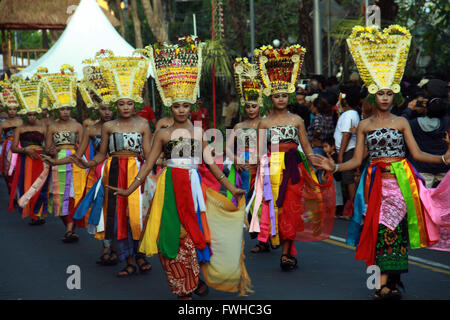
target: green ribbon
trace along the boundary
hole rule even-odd
[[[412,249],[416,249],[421,248],[420,237],[416,208],[415,208],[412,191],[410,185],[407,174],[405,170],[401,161],[397,162],[391,163],[391,170],[395,175],[406,205],[407,211],[408,227],[410,246]]]
[[[58,170],[58,194],[60,201],[60,210],[57,214],[62,216],[63,211],[64,199],[66,185],[67,165],[59,165],[57,166]],[[63,149],[58,152],[57,159],[61,159],[66,157],[66,151],[67,150]]]
[[[178,214],[172,179],[172,168],[169,166],[166,170],[164,199],[158,243],[158,247],[162,255],[167,258],[172,259],[176,258],[178,256],[180,236],[181,224]]]
[[[230,170],[230,172],[228,176],[228,179],[233,186],[235,186],[236,182],[236,173],[235,164],[232,164]],[[233,196],[231,192],[227,190],[227,199],[231,201],[232,201]]]
[[[307,159],[303,152],[301,152],[301,151],[297,149],[297,151],[298,151],[301,158],[302,164],[303,162],[304,167],[311,176],[311,171],[310,171],[311,169]]]

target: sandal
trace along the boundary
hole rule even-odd
[[[390,299],[392,296],[392,290],[387,286],[389,285],[385,284],[381,286],[380,289],[377,289],[373,298],[373,300],[377,301],[386,300]],[[382,291],[385,287],[386,288],[388,289],[387,293],[382,293]]]
[[[394,300],[401,300],[402,298],[402,294],[399,289],[398,287],[400,287],[404,292],[405,290],[404,284],[399,280],[400,279],[395,280],[391,278],[388,278],[387,285],[391,291],[391,299]]]
[[[100,256],[99,260],[96,261],[96,264],[105,265],[106,265],[107,261],[109,261],[110,257],[111,256],[107,253],[105,253]]]
[[[194,292],[197,295],[202,297],[208,295],[209,291],[209,287],[208,286],[203,280],[199,279],[199,282],[197,287]]]
[[[79,239],[78,235],[72,232],[73,231],[67,231],[62,239],[62,241],[65,243],[70,243],[77,242]]]
[[[41,221],[37,219],[35,220],[32,219],[29,223],[29,225],[33,226],[38,225],[42,224],[39,222]]]
[[[270,249],[268,244],[258,243],[252,250],[251,248],[251,252],[254,253],[270,252]]]
[[[105,264],[106,266],[110,266],[117,265],[118,263],[118,259],[117,255],[115,251],[111,250],[110,257]]]
[[[137,269],[135,265],[133,265],[129,264],[116,275],[119,277],[127,277],[133,275],[137,275]],[[124,272],[127,274],[120,274]],[[131,267],[131,272],[130,270]]]
[[[151,270],[152,268],[151,264],[146,260],[144,255],[140,254],[136,254],[135,257],[136,262],[139,268],[140,273],[144,274],[145,273]],[[137,262],[139,261],[143,261],[141,260],[145,261],[142,263]],[[150,267],[148,268],[144,268],[148,266]]]
[[[298,261],[297,261],[296,257],[292,256],[288,254],[282,254],[280,260],[280,268],[281,266],[282,270],[287,271],[293,270],[297,265]]]

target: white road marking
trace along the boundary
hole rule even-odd
[[[409,255],[409,260],[420,263],[435,267],[441,268],[446,270],[450,271],[450,266],[440,263],[425,259]],[[330,235],[329,239],[345,243],[346,243],[346,239],[344,238],[331,235]]]

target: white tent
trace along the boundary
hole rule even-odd
[[[102,11],[95,0],[81,0],[74,14],[71,16],[66,28],[58,40],[45,55],[17,74],[23,78],[30,77],[35,74],[39,67],[46,67],[49,73],[55,73],[59,72],[62,65],[67,64],[73,66],[79,80],[83,75],[82,69],[86,65],[82,63],[85,59],[90,59],[94,58],[95,54],[102,49],[111,49],[115,56],[131,56],[134,50],[134,48],[124,40],[109,21]],[[153,76],[153,72],[149,66],[148,76]]]

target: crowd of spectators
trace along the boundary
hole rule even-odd
[[[361,86],[356,76],[343,83],[339,83],[335,77],[326,78],[322,76],[315,76],[308,80],[304,80],[296,86],[297,103],[289,106],[290,112],[297,114],[304,120],[308,138],[315,153],[331,156],[338,164],[344,162],[352,158],[356,143],[356,129],[360,121],[368,118],[375,112],[375,108],[367,103],[365,99],[368,93],[366,88]],[[420,149],[429,153],[439,155],[445,153],[447,146],[443,139],[450,128],[450,94],[448,82],[437,78],[428,77],[422,79],[406,78],[401,83],[403,99],[401,104],[395,106],[390,110],[393,114],[407,118],[409,122],[416,141]],[[362,170],[367,160],[366,158],[359,170],[354,170],[340,173],[334,176],[336,194],[337,216],[347,219],[353,215],[353,200]],[[417,162],[408,155],[408,159],[426,181],[427,187],[436,187],[450,168],[443,164],[426,164]],[[316,173],[320,180],[320,172]]]

